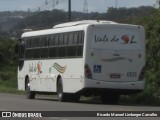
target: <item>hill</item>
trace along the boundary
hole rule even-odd
[[[16,37],[20,37],[23,29],[32,29],[34,30],[51,28],[55,25],[60,23],[67,22],[68,20],[68,13],[64,11],[60,10],[55,10],[51,11],[33,12],[16,11],[12,12],[0,12],[0,35],[3,36]],[[149,7],[140,6],[142,7],[134,8],[117,8],[119,9],[113,8],[108,8],[108,11],[105,13],[100,13],[96,12],[92,13],[85,13],[73,11],[72,14],[72,21],[82,20],[86,19],[97,20],[109,20],[122,23],[136,23],[137,20],[142,17],[148,16],[150,13],[150,12],[155,10],[155,8],[151,7],[147,6]]]

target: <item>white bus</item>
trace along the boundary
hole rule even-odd
[[[36,31],[32,31],[23,33],[21,39],[21,43],[19,49],[19,56],[18,79],[18,90],[26,90],[28,99],[34,99],[36,93],[57,93],[58,95],[59,101],[79,101],[81,95],[85,96],[100,95],[103,102],[106,103],[117,103],[120,95],[127,95],[135,93],[140,92],[144,89],[145,79],[144,80],[145,64],[145,40],[144,27],[137,25],[121,24],[109,21],[98,21],[90,20],[86,21],[80,21],[61,24],[57,25],[51,29]]]

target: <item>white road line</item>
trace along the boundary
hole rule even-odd
[[[67,119],[59,118],[53,117],[55,118],[51,118],[49,119],[56,120],[69,120]]]
[[[9,111],[5,109],[4,109],[0,109],[0,111]]]

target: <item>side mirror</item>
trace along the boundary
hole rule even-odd
[[[19,39],[17,40],[21,42],[22,40],[22,38],[17,38]]]
[[[19,44],[21,44],[22,40],[21,38],[18,38],[18,42],[15,46],[15,53],[18,54],[19,52],[19,48],[20,48]]]

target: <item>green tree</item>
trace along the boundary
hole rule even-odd
[[[159,97],[160,95],[160,11],[158,10],[157,10],[152,11],[150,16],[146,17],[143,19],[141,19],[140,23],[144,25],[146,32],[146,49],[147,53],[146,56],[147,60],[146,69],[147,67],[146,74],[146,81],[147,79],[145,93],[150,96],[155,97]]]

